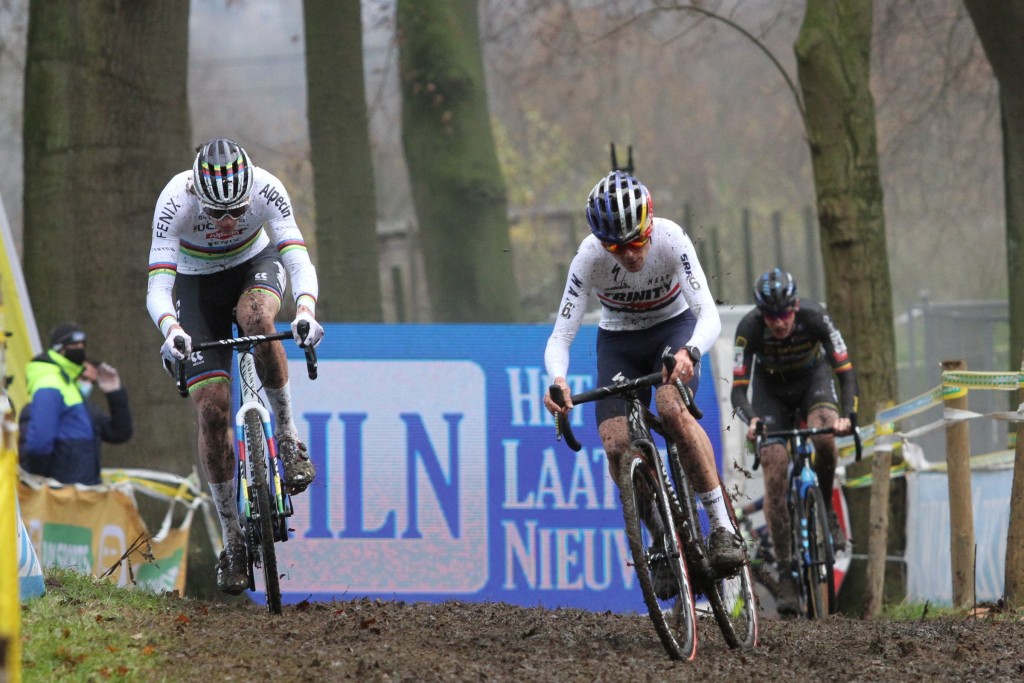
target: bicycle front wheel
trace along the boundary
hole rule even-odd
[[[812,486],[808,491],[804,499],[804,518],[807,534],[802,574],[806,596],[806,614],[809,619],[823,618],[835,612],[834,571],[834,559],[826,510],[821,491],[817,486]]]
[[[266,444],[261,418],[255,410],[250,410],[245,417],[245,437],[250,476],[249,484],[252,526],[250,549],[250,561],[261,567],[264,579],[268,610],[274,614],[280,614],[282,610],[281,595],[274,540],[274,525],[272,501],[268,476]]]
[[[695,657],[697,648],[696,618],[691,583],[678,535],[668,518],[669,503],[655,473],[641,451],[631,448],[622,459],[620,490],[626,532],[638,581],[651,619],[662,643],[671,658],[690,661]]]

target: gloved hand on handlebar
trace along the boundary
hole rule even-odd
[[[170,329],[160,351],[162,357],[165,370],[174,378],[174,367],[175,361],[182,361],[187,359],[192,349],[191,345],[192,343],[191,337],[178,325],[174,325]],[[175,344],[175,340],[179,338],[184,339],[184,352],[180,351]]]
[[[323,328],[307,310],[300,310],[291,324],[291,328],[294,339],[299,346],[305,348],[317,346],[323,338],[324,332]],[[300,336],[298,329],[299,322],[307,322],[309,326],[308,331],[304,338]]]

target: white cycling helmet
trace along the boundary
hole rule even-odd
[[[232,140],[221,138],[216,138],[199,147],[193,168],[193,183],[202,205],[219,209],[232,209],[243,205],[248,202],[253,183],[253,168],[245,150]]]

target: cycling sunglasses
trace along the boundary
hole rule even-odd
[[[248,202],[241,206],[230,209],[219,209],[203,205],[203,212],[212,219],[215,220],[220,220],[227,216],[236,219],[240,218],[248,210]]]
[[[763,316],[767,319],[772,320],[787,320],[795,314],[795,309],[791,308],[788,308],[781,311],[762,311]]]
[[[644,232],[641,238],[622,244],[610,243],[602,241],[602,246],[609,252],[614,254],[623,251],[628,248],[633,249],[641,249],[650,241],[653,227],[651,224]]]

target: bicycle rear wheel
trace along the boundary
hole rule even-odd
[[[705,566],[710,574],[697,579],[698,590],[703,592],[728,646],[732,648],[749,648],[758,645],[758,606],[748,554],[747,560],[738,575],[718,580],[706,560],[696,565],[697,559],[692,560],[690,566]],[[689,533],[680,528],[680,539],[701,547],[700,555],[707,555],[706,542],[694,492],[679,457],[678,448],[671,443],[668,449],[669,462],[683,514],[683,520],[689,520]],[[733,506],[725,486],[720,482],[726,509],[732,512]],[[734,527],[738,528],[735,516],[729,515]],[[695,570],[696,575],[701,576],[700,570]]]
[[[757,647],[759,631],[757,610],[758,606],[753,580],[753,576],[748,555],[739,573],[713,582],[707,596],[716,620],[728,645],[732,648],[748,648]],[[725,499],[726,509],[730,511],[734,509],[730,498],[724,486],[722,486],[722,494]],[[736,523],[734,516],[729,515],[735,527]]]
[[[691,582],[678,535],[670,530],[674,527],[666,518],[669,504],[654,472],[640,450],[631,448],[622,459],[620,490],[626,532],[637,576],[651,620],[665,649],[673,659],[691,660],[695,657],[697,648],[696,617]]]
[[[808,491],[804,499],[804,520],[807,526],[807,545],[804,549],[802,575],[806,596],[806,614],[809,619],[823,618],[835,612],[834,573],[834,558],[826,510],[821,491],[817,486],[812,486]]]
[[[751,648],[757,646],[759,630],[757,612],[757,600],[754,588],[752,572],[749,564],[744,564],[738,574],[714,582],[707,596],[716,620],[728,645],[732,648]]]
[[[245,429],[246,449],[249,465],[250,479],[249,483],[252,527],[249,561],[261,567],[264,579],[268,610],[274,614],[280,614],[282,610],[280,586],[274,542],[274,525],[272,499],[270,492],[267,462],[266,443],[261,418],[255,410],[250,410],[245,417]]]

